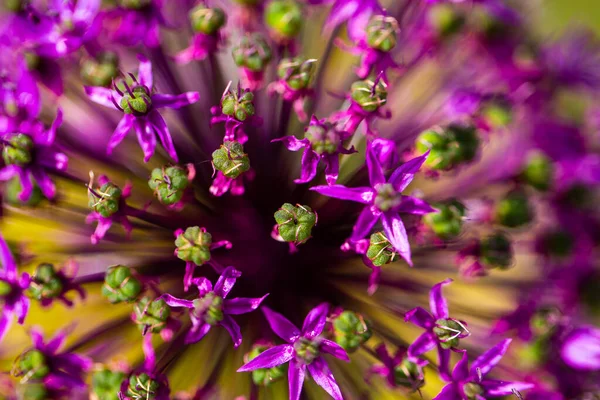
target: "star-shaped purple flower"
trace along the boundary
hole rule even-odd
[[[405,227],[398,213],[406,213],[420,215],[426,214],[435,210],[423,200],[414,197],[402,195],[402,191],[411,183],[415,175],[426,159],[429,153],[412,159],[397,168],[386,181],[382,168],[373,149],[369,146],[366,153],[366,162],[369,173],[370,186],[366,187],[348,188],[342,185],[317,186],[310,189],[324,195],[340,199],[358,202],[366,205],[355,224],[349,242],[356,242],[364,238],[378,221],[382,221],[384,232],[398,253],[412,266],[410,247]]]
[[[406,348],[399,348],[393,356],[389,354],[385,344],[381,344],[374,350],[382,364],[373,365],[369,370],[368,375],[375,374],[386,378],[387,383],[392,387],[396,387],[400,386],[409,387],[414,391],[418,390],[424,383],[424,378],[423,369],[428,363],[427,361],[418,359],[412,360],[407,359],[407,353]],[[417,373],[413,375],[406,365],[402,364],[408,361],[414,365],[414,372]],[[397,370],[401,371],[400,375]]]
[[[0,234],[0,264],[2,264],[2,269],[0,269],[0,298],[3,304],[2,311],[0,318],[0,341],[1,341],[12,323],[13,315],[17,315],[17,323],[23,324],[29,308],[30,302],[24,293],[28,287],[30,282],[30,278],[28,274],[24,272],[19,278],[16,263],[7,244]]]
[[[132,128],[136,131],[138,141],[144,153],[144,161],[148,162],[154,153],[156,145],[156,135],[159,138],[163,147],[170,157],[177,161],[178,159],[170,133],[166,123],[157,109],[165,107],[175,109],[183,107],[198,101],[200,97],[199,92],[188,92],[178,95],[170,95],[153,93],[153,79],[151,62],[141,55],[137,57],[140,61],[137,78],[132,74],[128,74],[135,84],[132,86],[128,85],[125,79],[121,80],[122,88],[115,82],[112,89],[101,87],[85,87],[86,93],[92,101],[110,108],[116,108],[125,114],[117,126],[107,146],[107,153],[111,154],[114,149],[125,137]]]
[[[160,26],[167,26],[168,24],[162,12],[164,0],[149,0],[141,2],[144,6],[139,8],[120,6],[106,12],[105,16],[115,22],[116,29],[110,33],[113,40],[127,46],[134,46],[142,44],[151,49],[154,49],[160,46]]]
[[[260,298],[243,298],[227,299],[227,296],[233,287],[237,279],[241,276],[241,272],[232,267],[228,267],[223,272],[214,287],[207,278],[196,278],[192,280],[199,290],[199,297],[193,301],[177,298],[169,294],[165,294],[161,296],[169,306],[188,308],[192,326],[185,339],[186,344],[199,342],[213,326],[218,325],[223,326],[230,334],[236,348],[242,343],[240,328],[232,316],[251,312],[258,308],[268,294]]]
[[[288,376],[289,384],[289,400],[299,400],[307,368],[314,381],[320,386],[331,396],[337,400],[342,400],[342,395],[338,385],[322,354],[330,354],[337,358],[348,362],[349,358],[345,350],[337,344],[321,336],[326,324],[329,307],[328,303],[323,303],[310,311],[304,321],[301,331],[282,315],[264,306],[262,310],[272,329],[277,335],[288,343],[276,346],[262,353],[255,358],[238,369],[238,372],[245,372],[265,368],[269,368],[289,362]]]

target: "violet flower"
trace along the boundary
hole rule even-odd
[[[336,343],[321,336],[326,324],[329,307],[328,303],[323,303],[308,312],[301,331],[282,315],[266,307],[261,308],[272,330],[288,344],[276,346],[262,353],[255,358],[238,369],[238,372],[246,372],[264,368],[269,368],[289,362],[288,376],[289,384],[289,400],[299,400],[307,370],[318,385],[322,387],[330,396],[337,400],[342,400],[342,395],[338,385],[322,354],[329,354],[346,362],[350,361],[346,351]]]
[[[81,300],[85,300],[86,296],[86,292],[81,285],[75,281],[79,268],[78,263],[71,259],[69,260],[61,267],[56,272],[55,279],[61,282],[61,292],[52,298],[44,297],[40,300],[41,307],[50,307],[54,302],[54,300],[58,300],[68,307],[72,307],[74,305],[73,301],[66,297],[66,294],[72,291],[76,292]],[[30,288],[36,286],[35,276],[31,277]]]
[[[490,397],[510,396],[513,395],[513,390],[520,391],[532,388],[533,384],[522,382],[508,382],[497,380],[485,379],[485,375],[498,363],[506,352],[512,339],[505,339],[478,357],[472,364],[470,370],[468,367],[468,354],[464,352],[462,358],[456,365],[452,373],[451,382],[443,388],[441,392],[433,400],[454,400],[475,398],[480,400]]]
[[[592,371],[596,371],[600,370],[600,329],[592,326],[584,326],[575,329],[567,334],[563,341],[560,351],[561,356],[564,362],[571,367],[578,370]]]
[[[385,378],[389,386],[394,387],[402,386],[411,388],[413,392],[417,390],[424,384],[424,378],[423,369],[429,362],[419,359],[408,359],[407,356],[406,348],[399,348],[396,352],[394,356],[390,355],[387,350],[385,344],[381,344],[374,350],[382,364],[373,365],[369,370],[368,375],[376,374]]]
[[[49,12],[55,14],[55,26],[52,32],[48,35],[47,51],[54,54],[58,57],[77,51],[81,46],[94,39],[99,32],[99,28],[98,23],[94,26],[101,4],[101,0],[51,0],[49,6]]]
[[[363,37],[365,33],[365,29],[370,19],[371,15],[382,12],[382,8],[379,4],[377,0],[304,0],[309,3],[315,5],[334,3],[330,11],[324,26],[325,29],[331,31],[347,21],[348,35],[352,41],[356,41]]]
[[[167,377],[161,373],[157,372],[155,352],[152,343],[152,335],[147,335],[143,337],[142,346],[144,357],[144,362],[140,367],[130,373],[128,377],[121,382],[120,392],[118,393],[119,399],[126,400],[150,399],[157,400],[171,400],[169,383]]]
[[[4,77],[0,77],[0,131],[5,132],[14,132],[18,130],[22,122],[29,120],[36,119],[39,115],[41,108],[40,94],[35,81],[31,75],[20,69],[18,78],[14,82]]]
[[[429,153],[412,159],[397,168],[387,180],[373,150],[368,148],[366,154],[366,162],[369,174],[370,187],[348,188],[342,185],[320,186],[310,188],[323,195],[344,200],[348,200],[365,204],[365,206],[353,228],[352,234],[348,241],[355,242],[367,236],[378,221],[382,222],[384,231],[393,246],[409,265],[412,265],[410,247],[406,230],[402,221],[398,214],[403,213],[422,215],[435,210],[421,199],[401,194],[412,181],[415,175],[426,159]]]
[[[168,24],[162,12],[164,0],[145,0],[140,2],[142,7],[137,8],[134,6],[129,7],[123,6],[119,6],[109,11],[105,12],[105,17],[114,21],[116,28],[110,33],[113,40],[126,46],[135,46],[141,44],[151,49],[159,48],[160,44],[160,26]]]
[[[189,309],[189,313],[193,326],[184,339],[186,344],[198,342],[208,333],[213,326],[220,325],[228,331],[236,348],[242,343],[242,337],[239,326],[232,317],[232,315],[246,314],[257,309],[268,294],[260,298],[243,298],[227,299],[227,296],[233,287],[237,279],[241,276],[241,272],[232,267],[228,267],[223,272],[213,288],[211,282],[206,278],[196,278],[192,280],[199,290],[199,297],[193,301],[177,298],[169,294],[165,294],[161,296],[170,307],[183,307]]]
[[[205,59],[208,55],[216,53],[225,40],[223,34],[219,33],[213,34],[195,33],[190,42],[189,46],[175,55],[174,60],[180,64],[186,64],[192,61],[200,61]]]
[[[0,340],[1,342],[10,327],[13,319],[13,315],[16,315],[18,323],[22,325],[27,315],[29,309],[30,301],[25,295],[25,291],[28,287],[30,282],[30,276],[26,273],[22,273],[20,277],[18,275],[17,266],[10,249],[1,234],[0,237],[0,262],[3,266],[0,270],[0,298],[2,301],[2,314],[0,317]]]
[[[297,183],[307,183],[315,178],[319,161],[323,161],[325,165],[325,174],[328,185],[333,185],[337,180],[339,172],[339,154],[351,154],[356,152],[355,148],[345,149],[342,143],[352,135],[347,132],[338,131],[335,126],[327,122],[326,119],[319,120],[313,114],[309,125],[305,130],[305,136],[302,140],[292,136],[288,136],[272,140],[271,142],[283,142],[287,149],[293,151],[297,151],[304,148],[300,178],[293,181]]]
[[[153,79],[151,62],[139,54],[138,58],[140,62],[137,79],[133,74],[129,74],[134,84],[133,88],[129,86],[124,78],[122,82],[124,89],[120,89],[116,81],[113,85],[113,89],[101,87],[85,87],[86,93],[92,101],[110,108],[116,108],[125,114],[117,126],[107,146],[107,153],[111,154],[114,149],[125,137],[132,128],[136,131],[138,141],[144,153],[144,161],[148,162],[154,153],[156,145],[156,135],[159,139],[163,147],[172,159],[179,161],[177,156],[170,132],[165,121],[157,109],[166,107],[176,109],[192,104],[198,101],[200,97],[198,92],[188,92],[178,95],[159,94],[153,93]]]
[[[230,178],[226,176],[220,171],[216,171],[216,175],[209,189],[209,192],[216,197],[220,197],[229,192],[234,196],[242,196],[245,192],[244,181],[253,181],[255,174],[251,168],[250,170],[236,178]]]

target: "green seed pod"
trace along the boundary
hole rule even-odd
[[[209,292],[204,297],[193,300],[194,309],[193,312],[197,318],[203,318],[205,322],[211,325],[215,325],[224,319],[223,306],[223,298],[217,295],[213,292]]]
[[[480,142],[475,128],[470,126],[451,125],[444,129],[435,128],[425,131],[419,135],[416,141],[416,150],[424,154],[429,149],[430,153],[425,163],[429,168],[437,170],[449,170],[459,165],[473,160],[478,152]]]
[[[34,400],[46,400],[50,399],[48,391],[43,383],[35,383],[33,384],[27,384],[21,385],[19,389],[20,395],[19,399]]]
[[[496,222],[507,227],[519,227],[527,224],[533,220],[533,210],[529,203],[527,195],[522,191],[517,190],[509,193],[501,200],[497,203],[495,218]]]
[[[264,70],[266,66],[271,60],[272,56],[272,52],[269,45],[262,35],[258,33],[249,34],[241,38],[239,44],[232,49],[232,54],[234,61],[238,67],[243,67],[256,72]]]
[[[29,287],[26,292],[28,296],[37,300],[52,299],[57,297],[63,292],[63,283],[56,271],[54,265],[48,263],[44,263],[37,266]]]
[[[2,280],[0,280],[0,297],[6,297],[10,295],[13,291],[14,290],[13,285],[12,286],[9,282]]]
[[[468,332],[464,326],[460,323],[453,319],[440,319],[436,321],[436,325],[433,329],[434,333],[440,341],[441,347],[445,349],[452,349],[458,347],[460,338],[468,335]]]
[[[480,385],[476,383],[473,382],[469,382],[464,384],[463,389],[464,394],[468,400],[474,399],[472,400],[478,399],[482,397],[481,395],[485,393],[485,392],[484,388]]]
[[[152,378],[146,373],[140,373],[138,374],[132,374],[129,379],[129,383],[126,394],[133,399],[148,400],[155,399],[157,395],[160,388],[160,383]]]
[[[496,129],[505,127],[509,125],[512,121],[513,117],[512,111],[510,105],[505,102],[498,100],[493,100],[485,103],[482,107],[481,114],[484,119],[491,127]]]
[[[308,365],[312,363],[320,354],[319,349],[319,345],[318,341],[313,341],[306,338],[302,337],[294,343],[294,348],[296,352],[296,356],[298,360],[301,360],[304,364]]]
[[[31,137],[22,133],[18,133],[8,138],[7,143],[5,143],[2,153],[3,158],[6,165],[10,165],[25,166],[29,164],[33,161],[33,157],[32,150],[35,148],[34,143]]]
[[[15,362],[13,369],[13,375],[19,377],[24,377],[20,380],[24,383],[33,380],[42,379],[50,374],[50,367],[48,366],[46,357],[40,350],[32,349],[34,350],[29,350],[21,354]]]
[[[512,265],[513,261],[513,253],[511,241],[503,232],[497,232],[483,239],[480,244],[481,252],[481,259],[485,265],[491,268],[495,268],[506,269]]]
[[[461,232],[466,209],[463,204],[456,200],[452,200],[448,202],[435,204],[434,206],[438,211],[427,214],[423,217],[423,221],[435,234],[438,238],[445,240],[449,240],[457,237]]]
[[[348,352],[353,352],[357,350],[361,344],[365,343],[372,335],[369,323],[359,314],[349,311],[344,311],[333,319],[334,336],[334,341]]]
[[[227,17],[225,13],[222,9],[217,7],[213,8],[209,8],[201,4],[192,9],[189,13],[188,16],[194,31],[208,35],[212,35],[225,25]]]
[[[105,281],[102,289],[102,293],[112,304],[123,302],[132,302],[136,300],[143,288],[142,284],[132,273],[128,267],[121,265],[115,265],[108,268],[105,277]]]
[[[167,166],[160,168],[156,168],[152,171],[150,179],[148,182],[149,187],[153,190],[160,203],[166,205],[172,205],[178,203],[182,198],[189,184],[188,173],[184,168],[177,166]]]
[[[324,125],[320,124],[309,125],[306,129],[305,138],[310,141],[312,150],[319,154],[336,154],[341,143],[340,135],[336,132],[331,124],[325,123]]]
[[[307,89],[310,85],[314,76],[316,69],[316,59],[310,59],[307,60],[302,57],[296,57],[294,58],[286,58],[281,61],[278,66],[278,74],[279,78],[285,80],[289,87],[295,90]]]
[[[12,205],[19,206],[36,207],[44,200],[44,196],[36,182],[35,181],[32,193],[29,199],[25,202],[19,199],[19,195],[22,191],[22,187],[21,182],[19,177],[12,177],[6,184],[4,193],[5,199],[8,203]]]
[[[465,22],[465,18],[454,5],[448,4],[436,4],[431,7],[428,12],[427,19],[429,24],[439,37],[443,39],[448,38],[460,32]]]
[[[367,251],[366,255],[371,261],[375,266],[382,266],[388,264],[397,260],[398,256],[390,242],[383,232],[378,232],[370,235],[370,242]]]
[[[302,27],[303,21],[302,9],[296,1],[292,0],[272,0],[267,6],[265,13],[265,22],[277,38],[285,39],[289,39],[293,38],[299,34]]]
[[[212,153],[213,161],[212,160],[215,169],[220,171],[227,177],[231,179],[237,179],[242,173],[247,172],[250,168],[249,156],[244,152],[243,145],[236,141],[225,141],[220,147]]]
[[[366,29],[367,35],[367,43],[371,48],[385,52],[389,52],[396,46],[397,40],[398,23],[396,19],[389,16],[377,15],[372,17]]]
[[[312,229],[317,224],[317,215],[310,207],[302,205],[293,206],[291,203],[285,203],[274,215],[277,224],[279,235],[287,242],[293,243],[297,245],[304,243],[310,238]]]
[[[183,260],[192,262],[198,266],[202,265],[210,260],[211,256],[210,251],[210,247],[212,243],[212,236],[203,228],[196,226],[192,227],[189,227],[182,233],[178,235],[175,241],[177,257]]]
[[[108,182],[101,186],[99,190],[88,190],[88,205],[92,210],[97,212],[103,217],[107,218],[119,211],[119,208],[122,192],[120,188],[111,182]]]
[[[422,366],[419,365],[410,361],[405,357],[402,362],[394,368],[394,380],[397,385],[416,391],[417,390],[425,385],[424,376]]]
[[[255,114],[255,110],[253,102],[254,96],[252,92],[245,90],[238,98],[238,93],[235,91],[228,91],[222,99],[221,102],[221,106],[223,114],[231,116],[242,122]]]
[[[470,126],[450,125],[448,129],[452,139],[458,145],[457,163],[462,163],[472,161],[475,157],[479,148],[480,142],[475,126]]]
[[[119,371],[112,371],[106,368],[94,372],[92,376],[92,391],[98,400],[119,400],[119,395],[121,384],[126,378],[126,373]]]
[[[378,209],[382,211],[386,211],[396,207],[401,203],[402,199],[401,194],[397,192],[392,183],[384,183],[382,184],[378,184],[376,187],[377,194],[375,199],[374,204]]]
[[[133,10],[139,10],[144,8],[148,6],[152,3],[152,0],[117,0],[118,3],[121,7]]]
[[[150,109],[152,103],[151,99],[150,94],[143,86],[137,86],[132,89],[133,96],[127,92],[123,96],[120,101],[120,106],[125,114],[146,114]]]
[[[96,58],[85,58],[81,65],[80,72],[82,80],[87,84],[93,86],[109,87],[114,79],[119,75],[119,60],[117,54],[112,52],[105,52]]]
[[[521,174],[522,180],[532,187],[541,191],[546,191],[551,188],[554,172],[554,167],[551,160],[547,156],[542,153],[534,153],[528,157],[527,163],[524,168]]]
[[[387,89],[386,85],[382,80],[378,80],[377,84],[374,89],[375,82],[368,80],[363,81],[358,81],[353,83],[351,87],[351,96],[355,103],[356,103],[364,110],[368,112],[374,112],[387,103]]]
[[[287,364],[283,364],[267,369],[259,369],[252,371],[252,379],[255,384],[261,386],[269,386],[273,383],[283,378],[287,373]],[[250,352],[245,355],[245,362],[249,362],[268,349],[273,348],[270,345],[254,344]]]
[[[24,10],[26,4],[26,0],[5,0],[5,8],[9,11],[14,12],[16,13]]]
[[[134,305],[134,321],[144,334],[148,332],[153,333],[160,333],[166,326],[171,310],[163,299],[158,299],[152,300],[148,297],[143,297]]]

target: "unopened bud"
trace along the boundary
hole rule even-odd
[[[371,235],[368,249],[366,255],[376,267],[388,264],[398,259],[398,255],[393,246],[383,232],[378,232]]]
[[[232,53],[234,61],[238,67],[243,67],[256,72],[264,70],[267,64],[271,61],[272,55],[271,48],[262,35],[258,33],[243,36],[238,45],[233,48]]]
[[[160,333],[166,326],[171,310],[163,299],[158,299],[152,300],[148,297],[143,297],[135,304],[133,313],[134,321],[143,333]]]
[[[285,80],[289,87],[295,90],[307,89],[311,83],[313,77],[316,69],[316,60],[312,59],[307,60],[301,57],[296,57],[294,58],[286,58],[281,61],[278,66],[278,74],[279,78]]]
[[[397,40],[398,23],[396,19],[392,17],[380,15],[373,16],[367,26],[367,43],[371,48],[385,52],[389,52],[396,46]]]
[[[30,285],[27,291],[27,295],[37,300],[50,299],[58,297],[63,292],[63,283],[61,279],[57,274],[53,264],[46,263],[38,265],[33,276],[32,277]]]
[[[210,260],[211,256],[210,251],[210,247],[212,243],[212,238],[211,234],[207,232],[205,228],[195,227],[189,227],[182,233],[178,235],[175,241],[177,257],[185,261],[192,262],[198,266],[202,265]]]
[[[217,7],[213,8],[209,8],[203,5],[198,5],[190,11],[189,16],[190,21],[194,30],[194,31],[209,35],[215,34],[219,29],[225,25],[226,21],[226,15],[222,9]]]
[[[302,205],[293,206],[291,203],[285,203],[274,215],[278,228],[279,235],[287,242],[293,243],[297,245],[304,243],[310,238],[312,229],[317,224],[317,215],[310,207]]]
[[[88,193],[88,205],[92,210],[97,212],[103,217],[107,218],[119,211],[119,209],[122,192],[120,188],[111,182],[107,182],[98,189],[96,190],[89,188]]]
[[[236,141],[225,141],[220,147],[220,148],[214,151],[212,155],[213,159],[213,164],[215,168],[223,173],[227,178],[234,179],[238,177],[243,173],[246,172],[250,169],[250,163],[248,155],[244,152],[243,145]]]
[[[148,182],[149,187],[154,191],[154,194],[163,205],[173,205],[181,200],[189,184],[188,173],[184,168],[177,166],[166,166],[161,168],[157,168],[152,171],[150,179]]]
[[[480,243],[481,253],[481,259],[489,268],[496,268],[505,269],[511,266],[513,262],[513,251],[510,239],[502,232],[497,232],[484,238]]]
[[[10,165],[25,166],[29,164],[33,161],[33,155],[34,143],[32,139],[29,135],[18,133],[9,137],[3,148],[2,154],[5,164]]]
[[[533,220],[533,210],[529,203],[527,195],[522,191],[512,191],[499,201],[496,207],[496,214],[495,218],[498,223],[507,227],[513,228],[525,225]]]
[[[353,83],[351,87],[351,96],[355,103],[359,105],[364,110],[368,112],[374,112],[387,103],[387,89],[385,83],[379,79],[375,82],[370,80],[358,81]]]
[[[102,293],[111,303],[128,302],[132,302],[136,300],[143,288],[142,284],[132,273],[128,267],[121,265],[115,265],[108,268],[105,277],[105,281],[102,289]]]
[[[333,319],[334,337],[334,341],[348,352],[353,352],[357,350],[361,344],[365,343],[372,335],[369,323],[359,314],[349,311],[344,311]]]
[[[303,19],[302,9],[296,1],[292,0],[273,0],[268,5],[265,11],[265,22],[275,35],[277,38],[290,39],[298,35],[302,27]]]

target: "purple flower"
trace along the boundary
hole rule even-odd
[[[310,189],[326,196],[362,203],[366,205],[354,226],[350,241],[355,242],[367,236],[377,222],[381,220],[385,234],[399,254],[412,266],[411,253],[406,230],[402,221],[398,214],[403,213],[422,215],[434,211],[432,207],[424,201],[417,198],[400,194],[412,181],[415,175],[426,159],[429,153],[412,159],[397,168],[386,181],[382,167],[377,159],[375,152],[369,147],[366,153],[366,162],[369,173],[370,187],[347,188],[341,185],[317,186]]]
[[[324,27],[330,31],[336,28],[345,22],[347,22],[348,35],[353,41],[357,41],[364,36],[366,27],[372,15],[383,11],[377,0],[306,0],[308,3],[317,5],[320,4],[334,3],[332,7]]]
[[[438,352],[439,362],[439,370],[442,377],[448,378],[450,374],[449,369],[450,356],[451,356],[450,350],[455,350],[459,340],[470,335],[465,323],[455,319],[449,318],[448,306],[446,300],[442,294],[442,287],[452,282],[452,279],[447,279],[433,286],[430,292],[430,305],[431,313],[420,307],[415,308],[406,313],[405,320],[427,330],[420,336],[408,347],[408,356],[414,358],[436,347]]]
[[[52,200],[56,194],[56,186],[47,173],[48,170],[65,171],[69,162],[66,155],[58,151],[54,145],[57,130],[62,122],[62,112],[59,108],[56,118],[48,130],[37,120],[27,120],[19,124],[18,130],[1,135],[1,140],[4,146],[3,154],[6,166],[0,170],[0,181],[6,181],[18,175],[22,190],[18,196],[21,201],[28,201],[33,193],[34,184],[37,184],[45,197]]]
[[[342,142],[352,135],[347,132],[338,131],[335,126],[327,122],[325,119],[319,120],[313,115],[309,125],[305,131],[305,138],[299,140],[293,136],[288,136],[272,140],[272,142],[283,142],[287,149],[293,151],[297,151],[304,148],[302,162],[301,177],[295,180],[296,183],[307,183],[315,178],[319,161],[323,161],[326,167],[325,170],[326,180],[329,185],[334,185],[338,177],[339,169],[339,154],[351,154],[357,151],[353,148],[345,149]]]
[[[152,49],[160,46],[160,25],[168,25],[162,12],[163,0],[149,0],[144,2],[143,7],[138,8],[121,6],[106,12],[105,17],[112,20],[117,28],[111,32],[113,40],[127,46],[134,46],[142,44]]]
[[[189,47],[176,54],[174,57],[175,61],[180,64],[186,64],[192,61],[199,61],[204,60],[207,56],[216,52],[220,44],[224,42],[223,36],[219,33],[212,35],[201,33],[196,33],[191,40]]]
[[[428,363],[427,361],[418,359],[411,360],[407,359],[407,355],[406,348],[399,348],[393,357],[389,354],[385,345],[381,344],[375,350],[378,357],[383,364],[374,365],[369,370],[369,374],[375,374],[386,378],[387,383],[392,387],[402,386],[409,387],[414,391],[419,389],[424,383],[424,378],[423,369]],[[415,368],[411,372],[409,366]],[[413,371],[417,372],[416,376],[412,374]]]
[[[484,379],[488,373],[501,359],[506,352],[512,339],[505,339],[478,357],[472,364],[470,370],[468,367],[468,354],[464,352],[462,358],[456,365],[452,373],[451,382],[443,388],[441,392],[433,400],[455,400],[476,398],[477,399],[484,399],[490,397],[497,397],[513,395],[513,390],[519,391],[528,389],[533,387],[533,384],[522,382],[507,382],[498,380]]]
[[[86,293],[82,286],[75,281],[79,268],[78,263],[71,259],[70,259],[60,268],[56,272],[56,279],[61,282],[62,286],[61,291],[55,298],[49,298],[45,297],[40,300],[40,304],[44,307],[50,306],[55,299],[60,301],[68,307],[72,307],[74,305],[73,301],[66,297],[66,294],[71,291],[76,291],[82,301],[86,298]],[[35,285],[34,279],[32,279],[31,286]]]
[[[214,287],[207,278],[196,278],[192,280],[199,290],[199,297],[194,301],[179,299],[169,294],[165,294],[161,296],[169,306],[188,308],[192,326],[185,339],[186,344],[198,342],[208,333],[212,326],[219,325],[225,328],[230,334],[236,348],[242,343],[242,337],[239,326],[231,316],[248,313],[259,307],[268,294],[260,298],[243,298],[227,299],[227,296],[233,287],[237,279],[241,276],[241,272],[232,267],[228,267],[223,272]]]
[[[276,346],[262,353],[239,369],[238,372],[245,372],[263,368],[269,368],[289,362],[288,376],[289,384],[289,400],[299,400],[307,368],[314,381],[320,386],[331,396],[337,400],[342,400],[342,395],[338,385],[322,355],[324,353],[332,355],[337,358],[348,362],[349,358],[345,350],[337,344],[321,336],[326,324],[329,307],[328,303],[323,303],[310,311],[306,317],[301,331],[282,315],[264,306],[262,310],[272,330],[288,344]]]
[[[35,119],[39,116],[41,108],[41,104],[39,91],[33,77],[24,70],[20,69],[19,76],[14,83],[4,77],[0,78],[0,132],[15,132],[23,121]]]
[[[217,171],[216,176],[213,181],[211,187],[210,185],[209,192],[213,195],[219,197],[229,192],[234,196],[240,196],[245,193],[244,180],[251,181],[254,177],[254,172],[251,168],[250,170],[236,178],[230,178],[224,175],[221,171]]]
[[[128,400],[134,400],[146,398],[151,398],[155,400],[170,400],[170,389],[168,380],[166,376],[156,371],[156,358],[154,349],[152,345],[152,335],[147,335],[143,337],[142,347],[144,355],[144,362],[140,367],[130,373],[127,379],[124,379],[120,386],[119,399]],[[130,385],[132,380],[138,383],[134,386]],[[133,395],[129,396],[130,392]]]
[[[94,25],[97,16],[101,5],[101,0],[51,0],[49,6],[49,11],[55,15],[55,27],[48,37],[48,42],[45,46],[45,52],[56,55],[56,57],[60,57],[78,50],[84,44],[95,38],[99,32],[99,28],[98,24]]]
[[[0,270],[0,298],[3,304],[2,311],[0,318],[0,341],[1,341],[12,323],[13,315],[17,315],[17,322],[22,325],[28,312],[30,302],[24,293],[28,287],[30,282],[30,278],[28,274],[24,272],[19,278],[16,263],[8,246],[3,237],[0,234],[0,262],[3,266]]]
[[[113,89],[101,87],[85,87],[86,93],[92,101],[107,107],[116,108],[125,114],[117,126],[107,146],[107,153],[111,154],[113,150],[125,137],[132,128],[136,131],[139,143],[144,153],[144,161],[148,162],[154,153],[156,145],[156,136],[158,136],[165,151],[177,162],[178,159],[170,133],[165,121],[157,109],[165,107],[175,109],[197,102],[199,98],[199,92],[187,92],[179,95],[153,94],[153,79],[151,62],[139,54],[140,62],[137,79],[133,74],[129,74],[135,85],[131,88],[124,79],[120,82],[124,85],[123,91],[119,88],[118,83],[113,84]]]
[[[596,371],[600,370],[600,329],[590,326],[585,326],[574,329],[564,338],[560,352],[561,356],[564,362],[571,367],[578,370]]]

